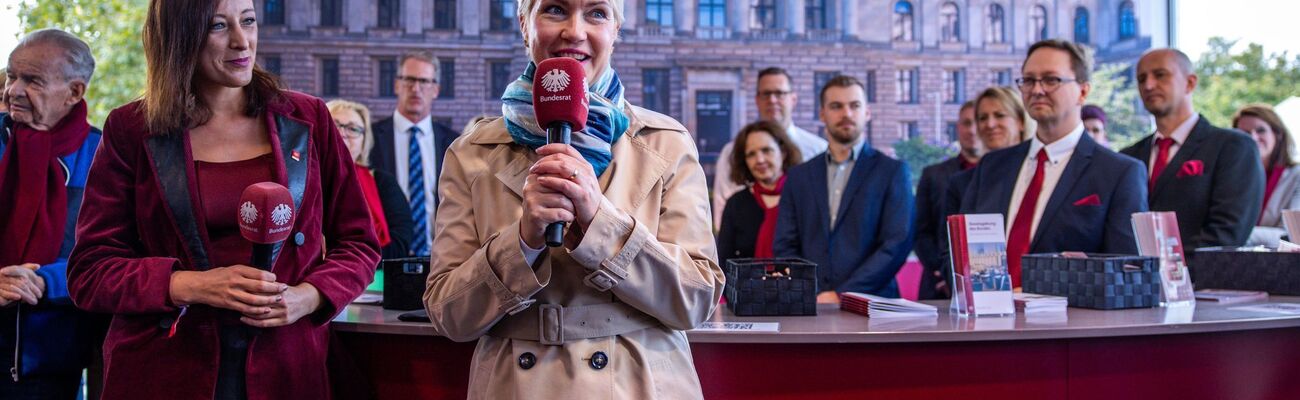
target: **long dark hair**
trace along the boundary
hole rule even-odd
[[[195,95],[194,90],[199,55],[204,46],[210,21],[213,17],[219,0],[151,0],[142,35],[146,64],[146,87],[143,97],[143,112],[149,131],[154,134],[164,134],[201,125],[211,117],[211,108]],[[247,96],[246,115],[255,116],[264,112],[268,103],[280,97],[283,86],[278,77],[254,65],[252,81],[244,88]]]

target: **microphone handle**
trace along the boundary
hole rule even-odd
[[[273,244],[268,244],[254,243],[251,264],[254,267],[262,270],[269,271],[272,269],[271,261],[272,257]]]
[[[548,144],[559,143],[570,144],[571,136],[571,126],[566,122],[556,122],[549,125],[547,129],[547,138]],[[546,227],[544,234],[547,247],[559,247],[563,245],[563,240],[564,222],[553,222]]]

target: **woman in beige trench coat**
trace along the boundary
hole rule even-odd
[[[440,196],[425,304],[436,331],[456,341],[478,340],[469,381],[469,398],[606,399],[690,399],[702,396],[685,331],[705,321],[715,308],[723,288],[723,275],[717,264],[705,178],[689,132],[671,118],[626,103],[622,96],[622,87],[609,62],[622,17],[620,0],[519,0],[520,28],[531,60],[528,71],[503,94],[503,118],[489,119],[469,127],[447,152],[438,186]],[[547,145],[530,107],[533,64],[552,57],[578,58],[586,72],[591,109],[586,130],[574,133],[574,146]],[[543,228],[551,222],[568,222],[564,247],[544,249]]]

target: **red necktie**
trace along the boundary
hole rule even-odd
[[[1047,160],[1047,154],[1044,147],[1037,154],[1037,164],[1034,174],[1021,202],[1015,219],[1012,225],[1008,242],[1008,265],[1013,287],[1021,287],[1021,256],[1027,253],[1030,245],[1032,226],[1038,200],[1043,185],[1045,164]]]
[[[1150,177],[1149,178],[1149,192],[1153,192],[1156,181],[1162,172],[1166,167],[1168,163],[1169,150],[1174,143],[1174,140],[1169,138],[1157,138],[1155,142],[1159,148],[1153,164],[1153,169]]]

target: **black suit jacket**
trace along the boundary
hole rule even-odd
[[[1184,248],[1191,249],[1210,246],[1240,246],[1245,244],[1254,225],[1260,215],[1265,181],[1257,147],[1251,139],[1242,133],[1216,127],[1200,117],[1187,139],[1159,176],[1148,200],[1151,211],[1174,211],[1177,215],[1180,234]],[[1136,158],[1146,165],[1150,162],[1154,133],[1122,151],[1123,154]],[[1203,174],[1190,176],[1181,172],[1188,161],[1199,161],[1203,166]]]
[[[381,248],[381,255],[383,259],[400,258],[409,256],[410,245],[414,237],[412,217],[408,199],[393,175],[387,172],[369,168],[374,178],[391,240],[388,245]]]
[[[956,156],[947,160],[924,168],[916,192],[916,237],[914,250],[923,267],[918,294],[918,299],[931,299],[947,297],[935,292],[934,287],[939,279],[934,276],[934,272],[939,271],[943,263],[941,246],[946,246],[946,241],[938,237],[946,233],[945,199],[947,195],[950,178],[961,171],[961,156]]]
[[[394,130],[394,124],[392,116],[371,124],[375,142],[369,157],[370,164],[373,169],[386,172],[392,176],[396,177]],[[435,148],[437,170],[433,176],[439,177],[444,164],[444,155],[454,140],[458,137],[458,133],[436,122],[432,122]],[[435,209],[439,201],[438,192],[435,187],[433,191],[433,197]],[[402,146],[408,146],[404,142]]]
[[[727,201],[723,211],[719,233],[716,238],[719,259],[718,264],[725,267],[728,259],[751,258],[755,255],[757,241],[761,227],[765,219],[765,211],[757,201],[750,188],[746,188],[732,195]]]

